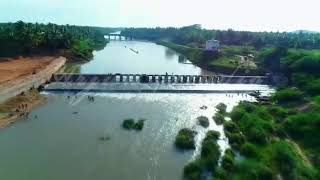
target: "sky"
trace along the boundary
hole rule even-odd
[[[282,31],[307,30],[320,31],[320,14],[318,10],[320,6],[320,0],[0,0],[0,22],[15,22],[19,20],[30,22],[66,24],[99,26],[108,27],[166,27],[171,26],[178,27],[195,24],[201,24],[203,28],[210,29],[227,29],[257,31]]]

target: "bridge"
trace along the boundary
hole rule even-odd
[[[106,36],[108,40],[111,40],[111,37],[114,37],[113,40],[117,40],[117,39],[121,41],[122,40],[132,40],[134,39],[130,36],[129,36],[118,34],[108,33],[110,34],[105,34],[105,38]]]
[[[272,83],[272,78],[268,76],[238,76],[216,75],[211,76],[201,75],[171,75],[165,74],[167,75],[145,74],[122,74],[119,73],[115,74],[54,74],[50,80],[50,82],[61,82],[84,83],[125,83],[123,82],[132,83],[167,83],[190,84],[197,84],[201,83],[208,84],[218,83],[239,84],[263,84],[267,85]]]

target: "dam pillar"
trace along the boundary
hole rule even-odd
[[[162,83],[163,78],[160,74],[158,77],[158,82],[161,83]]]
[[[178,75],[176,76],[177,78],[177,83],[181,83],[181,78],[183,77]]]
[[[195,83],[199,83],[200,79],[200,77],[199,76],[195,76]]]
[[[183,83],[187,83],[188,79],[188,77],[187,76],[183,76],[182,79],[183,79]]]
[[[207,83],[211,84],[212,82],[212,77],[211,76],[207,76]]]
[[[119,75],[120,77],[120,82],[123,82],[123,75]]]
[[[189,83],[193,83],[194,81],[194,76],[189,76]]]
[[[173,83],[175,82],[175,76],[171,75],[173,76],[170,76],[170,82]]]
[[[140,76],[140,83],[149,83],[149,76],[145,74],[144,74]]]
[[[155,83],[156,83],[156,76],[153,75],[152,78],[152,82]]]
[[[166,75],[164,81],[166,83],[168,83],[168,75]]]
[[[206,83],[206,76],[201,76],[201,83]]]

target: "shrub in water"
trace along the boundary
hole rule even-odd
[[[213,118],[217,125],[221,125],[225,122],[225,118],[223,114],[219,113],[216,113],[214,117]]]
[[[265,180],[269,180],[273,179],[273,175],[271,169],[262,164],[256,161],[250,159],[246,159],[241,161],[236,165],[236,171],[238,179],[254,179]]]
[[[207,128],[209,125],[209,119],[208,118],[204,116],[201,116],[197,118],[198,122],[202,127]]]
[[[237,106],[239,107],[235,107],[231,113],[230,116],[233,121],[237,121],[241,120],[246,113],[246,112],[243,107]]]
[[[218,111],[218,113],[223,114],[227,113],[226,112],[227,106],[223,103],[221,103],[216,106],[216,107]]]
[[[196,132],[190,129],[186,128],[182,129],[181,129],[176,137],[175,142],[176,147],[180,149],[195,149],[195,141],[194,139]]]
[[[246,132],[248,140],[251,142],[253,142],[259,144],[263,144],[267,143],[267,134],[263,128],[257,127],[253,127],[247,130],[249,131]]]
[[[224,123],[224,128],[226,132],[235,133],[235,132],[239,132],[239,128],[238,127],[236,123],[235,125],[235,123],[231,121],[228,121]]]
[[[142,131],[140,130],[142,130],[144,126],[144,121],[146,121],[142,119],[140,120],[136,123],[135,123],[133,128],[136,130]]]
[[[232,171],[233,170],[235,166],[235,162],[233,154],[227,153],[226,152],[224,156],[223,156],[221,165],[224,169],[228,171]]]
[[[220,151],[219,146],[216,141],[217,140],[212,137],[212,133],[208,132],[206,135],[206,136],[202,143],[201,155],[201,159],[202,159],[207,169],[212,171],[213,172],[217,166],[220,155]]]
[[[245,156],[248,157],[256,157],[257,155],[257,148],[252,144],[250,143],[246,143],[242,145],[240,149],[240,153]]]
[[[284,89],[276,92],[273,98],[278,101],[278,102],[283,103],[291,101],[298,101],[302,99],[303,98],[303,94],[300,90],[293,88],[286,88],[288,89]]]
[[[186,165],[183,170],[184,178],[186,180],[197,180],[201,179],[203,168],[203,167],[202,163],[200,159],[198,159],[196,160],[191,162]]]
[[[223,168],[219,167],[217,168],[216,168],[215,172],[213,174],[213,179],[216,180],[223,180],[227,179],[227,173]]]
[[[229,140],[229,142],[233,148],[238,149],[242,146],[241,145],[245,143],[245,137],[240,133],[232,133],[226,132],[226,135]]]
[[[218,140],[220,136],[220,132],[212,130],[211,130],[207,132],[206,137],[207,138],[209,138],[213,140]]]
[[[122,126],[124,129],[128,129],[129,130],[133,128],[135,124],[134,120],[132,119],[125,119],[122,124]]]

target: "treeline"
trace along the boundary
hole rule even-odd
[[[95,27],[86,27],[66,25],[46,24],[39,24],[25,23],[21,21],[14,23],[4,23],[0,24],[0,56],[5,57],[25,55],[31,55],[37,53],[61,53],[70,58],[86,60],[92,57],[92,51],[95,49],[103,48],[107,42],[104,38],[104,33],[111,32],[111,29]]]
[[[261,50],[258,54],[257,60],[261,61],[262,65],[267,71],[274,72],[279,72],[287,74],[289,77],[297,73],[306,73],[310,74],[319,75],[320,61],[320,50],[311,50],[293,49],[289,49],[282,47],[277,47],[275,48],[269,48]]]
[[[153,41],[162,40],[168,40],[174,43],[178,44],[196,46],[200,46],[204,44],[206,40],[212,39],[216,39],[220,41],[223,45],[231,45],[252,46],[258,49],[265,47],[276,47],[280,46],[290,48],[315,49],[320,49],[320,34],[314,33],[304,33],[301,31],[297,33],[281,32],[259,32],[239,31],[235,31],[231,29],[227,30],[210,30],[202,29],[200,25],[193,25],[180,28],[175,28],[171,27],[167,28],[128,28],[122,31],[122,34],[127,35],[133,37],[137,39],[145,39]]]

